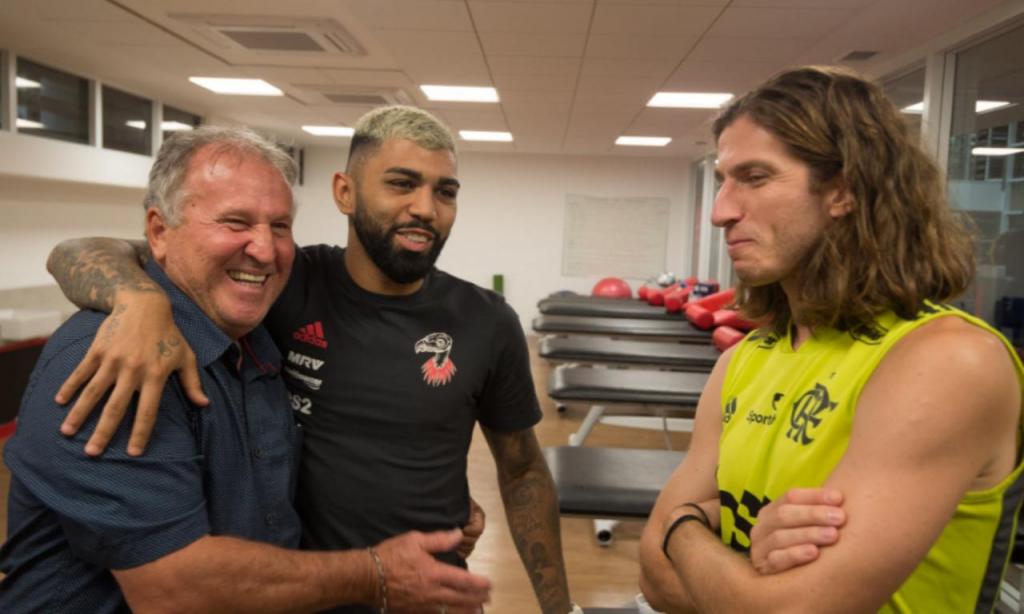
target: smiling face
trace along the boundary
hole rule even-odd
[[[429,150],[408,139],[391,139],[382,143],[356,167],[351,175],[339,173],[335,176],[334,192],[339,209],[350,217],[350,233],[346,258],[355,281],[368,290],[381,293],[406,293],[418,287],[437,259],[454,223],[459,186],[455,155],[446,149]]]
[[[746,116],[741,116],[723,130],[719,139],[716,173],[721,186],[715,200],[711,222],[724,229],[727,248],[737,276],[746,283],[757,286],[778,282],[790,290],[799,282],[800,268],[813,248],[822,240],[825,230],[832,220],[849,212],[845,193],[830,186],[815,187],[809,166],[792,155],[781,140]]]
[[[193,154],[182,188],[183,199],[180,225],[169,226],[157,208],[147,210],[147,235],[155,259],[163,267],[171,281],[193,300],[214,323],[233,339],[243,336],[259,324],[285,285],[293,263],[294,249],[291,228],[294,212],[291,191],[279,170],[255,154],[218,151],[218,145],[207,145]]]

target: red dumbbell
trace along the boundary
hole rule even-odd
[[[757,328],[756,324],[747,320],[741,316],[739,312],[731,309],[721,309],[713,313],[713,328],[725,326],[742,331],[749,331]]]
[[[665,298],[666,294],[675,290],[680,287],[678,283],[662,288],[651,288],[647,294],[647,300],[650,305],[657,306],[663,306],[665,303]]]
[[[735,297],[735,289],[730,288],[726,290],[707,296],[699,300],[691,302],[685,307],[685,314],[688,320],[698,328],[706,330],[712,327],[714,323],[713,313],[731,303]]]
[[[665,294],[664,299],[665,310],[669,313],[676,313],[681,312],[691,292],[692,287],[687,286],[685,287],[680,287],[670,292]]]
[[[715,329],[712,335],[712,339],[713,343],[720,351],[724,351],[742,340],[746,335],[746,333],[735,329],[729,326],[722,326]]]

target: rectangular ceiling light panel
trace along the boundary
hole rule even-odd
[[[650,107],[681,108],[718,109],[734,97],[732,93],[700,93],[678,92],[657,92],[646,105]]]
[[[460,130],[459,134],[462,139],[468,141],[506,142],[513,142],[513,136],[510,132],[492,131],[480,131]]]
[[[496,89],[492,87],[476,87],[433,85],[421,85],[420,88],[431,101],[449,101],[495,103],[500,101]]]
[[[219,94],[232,95],[273,96],[282,96],[284,92],[261,79],[217,78],[211,77],[190,77],[189,81],[204,88]]]
[[[624,136],[621,136],[616,139],[615,144],[622,146],[637,146],[660,147],[665,146],[673,140],[669,137]]]

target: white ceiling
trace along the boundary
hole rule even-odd
[[[705,151],[712,111],[646,108],[645,104],[657,90],[743,92],[781,68],[800,63],[834,63],[854,49],[880,52],[871,62],[852,65],[869,72],[1001,2],[991,0],[287,0],[0,0],[0,48],[213,118],[246,123],[305,144],[336,144],[301,132],[301,124],[351,124],[370,107],[335,104],[322,97],[322,92],[401,91],[408,100],[436,113],[457,130],[509,130],[515,135],[513,144],[464,143],[463,150],[694,157]],[[303,51],[252,51],[225,45],[195,24],[209,20],[237,24],[286,21],[340,24],[365,52],[361,55]],[[186,81],[189,76],[256,77],[265,79],[286,92],[285,98],[220,97]],[[496,104],[428,102],[418,88],[422,84],[496,86],[502,102]],[[618,135],[669,136],[674,140],[665,149],[614,147]]]

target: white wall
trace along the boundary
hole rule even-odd
[[[458,217],[450,239],[438,263],[442,269],[484,287],[490,287],[493,273],[502,273],[505,278],[505,294],[527,328],[536,311],[536,302],[553,291],[565,289],[587,294],[599,277],[566,277],[561,275],[565,195],[571,193],[605,197],[667,197],[671,204],[666,269],[684,273],[692,268],[689,262],[692,207],[688,196],[689,164],[677,160],[628,157],[596,157],[463,152],[459,162],[460,191]],[[295,230],[298,242],[344,244],[347,231],[346,220],[335,208],[329,191],[332,173],[343,166],[346,154],[344,146],[306,149],[305,187],[300,191],[301,206]]]
[[[546,156],[465,152],[460,159],[459,177],[462,185],[457,223],[439,263],[444,270],[488,288],[494,273],[505,275],[505,294],[528,328],[539,299],[556,290],[567,289],[587,294],[597,278],[563,277],[561,271],[565,195],[571,193],[608,197],[666,197],[671,202],[667,270],[689,271],[691,208],[688,197],[688,164],[676,160],[621,157]],[[0,291],[54,283],[45,270],[45,259],[53,245],[66,238],[99,235],[141,239],[143,187],[151,158],[0,132],[0,263]],[[345,245],[347,221],[335,208],[329,188],[334,171],[344,166],[348,141],[340,141],[338,146],[306,149],[304,186],[295,189],[300,207],[294,233],[299,244],[322,243]]]

